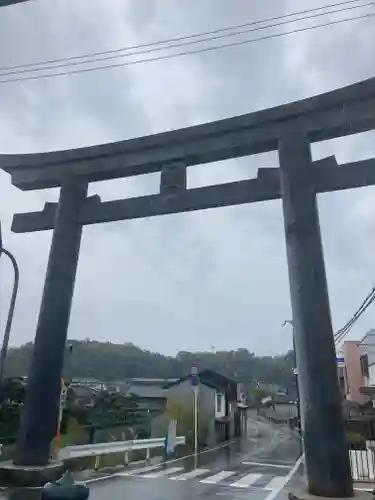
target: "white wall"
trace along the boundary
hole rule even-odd
[[[370,365],[375,363],[375,333],[373,329],[372,329],[364,336],[360,344],[361,355],[362,354],[367,354],[369,363]]]
[[[375,386],[375,364],[371,364],[373,365],[369,365],[369,370],[368,385],[371,386]]]

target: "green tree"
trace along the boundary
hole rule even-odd
[[[6,378],[3,382],[0,388],[0,440],[2,444],[12,444],[15,440],[19,428],[25,396],[25,385],[22,379],[18,378]]]
[[[194,413],[192,404],[188,401],[183,402],[173,399],[169,399],[166,411],[166,421],[173,420],[177,420],[177,435],[185,436],[186,442],[189,446],[193,446],[194,442]],[[198,445],[203,447],[206,443],[205,441],[207,437],[208,425],[209,423],[207,417],[202,413],[198,411]]]
[[[142,377],[171,378],[183,376],[190,372],[192,366],[196,366],[200,369],[211,369],[239,380],[249,382],[255,379],[267,383],[274,383],[286,389],[291,382],[293,375],[293,362],[289,352],[287,355],[258,357],[253,353],[244,348],[230,351],[204,352],[195,352],[181,351],[174,357],[166,356],[141,349],[131,343],[119,344],[114,344],[107,342],[69,340],[68,342],[72,347],[72,353],[67,357],[65,370],[67,378],[78,377],[93,377],[105,381],[121,380],[134,377]],[[9,349],[7,368],[9,376],[27,375],[33,347],[31,342],[20,347]]]
[[[256,388],[255,388],[253,392],[254,396],[254,400],[257,405],[259,405],[261,404],[263,399],[267,397],[271,396],[271,392],[263,388],[258,387]]]

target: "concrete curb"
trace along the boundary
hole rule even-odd
[[[314,495],[308,493],[307,489],[302,489],[292,492],[288,492],[288,499],[291,500],[327,500],[327,497],[323,497]],[[366,491],[362,491],[354,490],[354,497],[349,497],[350,498],[361,500],[373,500],[373,495]],[[348,500],[348,496],[343,500]],[[336,498],[334,500],[341,500]]]

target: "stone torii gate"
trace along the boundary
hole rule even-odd
[[[350,497],[353,491],[338,382],[334,343],[316,198],[317,193],[375,185],[375,159],[338,165],[334,156],[313,163],[310,150],[312,143],[375,129],[375,78],[318,96],[281,106],[224,120],[115,143],[66,151],[26,155],[0,155],[0,167],[11,175],[12,183],[23,191],[61,187],[59,203],[46,203],[43,211],[14,215],[12,230],[19,233],[54,229],[30,371],[26,404],[14,464],[26,466],[42,466],[48,464],[51,443],[57,427],[61,374],[82,231],[84,225],[251,203],[282,198],[292,308],[303,420],[305,459],[310,493],[321,496]],[[193,189],[186,189],[186,170],[189,166],[271,151],[278,150],[280,168],[261,168],[254,179]],[[160,171],[160,194],[103,202],[98,196],[86,197],[89,182],[147,174]]]

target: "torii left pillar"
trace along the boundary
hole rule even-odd
[[[82,226],[79,222],[79,214],[87,196],[88,182],[72,177],[65,180],[62,186],[57,210],[47,270],[28,381],[26,400],[14,461],[14,465],[39,467],[49,464],[51,443],[56,434],[58,422],[62,372],[72,300],[82,233]]]

